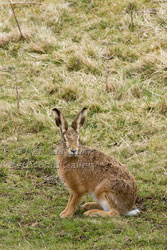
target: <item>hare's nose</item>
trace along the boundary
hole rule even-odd
[[[76,149],[72,149],[70,150],[72,154],[74,154],[78,151]]]

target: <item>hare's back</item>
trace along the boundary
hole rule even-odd
[[[80,155],[80,160],[82,160],[82,162],[87,162],[87,164],[91,165],[93,170],[93,174],[102,178],[111,177],[109,178],[114,178],[114,177],[128,180],[133,179],[132,175],[130,173],[127,168],[114,158],[98,150],[86,147],[82,147],[82,152],[86,152],[85,153]]]

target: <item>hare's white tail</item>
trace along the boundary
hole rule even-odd
[[[125,215],[129,216],[135,216],[140,213],[139,209],[136,208],[130,211]]]

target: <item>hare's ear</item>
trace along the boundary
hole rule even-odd
[[[63,114],[56,108],[53,109],[54,113],[56,125],[60,128],[62,134],[64,134],[68,129],[68,124]]]
[[[71,126],[72,126],[73,129],[78,133],[79,133],[81,126],[84,124],[87,113],[87,108],[84,107],[78,114],[73,121]]]

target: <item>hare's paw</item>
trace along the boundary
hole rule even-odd
[[[65,213],[61,213],[60,216],[62,218],[72,217],[73,214]]]
[[[85,210],[96,209],[102,209],[101,205],[99,203],[95,202],[88,202],[86,203],[80,207]]]
[[[85,216],[94,217],[103,216],[101,214],[102,210],[94,209],[90,210],[89,210],[85,212],[84,213]]]
[[[92,208],[92,206],[90,202],[89,202],[87,203],[86,203],[80,207],[83,208],[81,209],[88,210]]]
[[[64,210],[60,213],[60,218],[66,211],[66,209]]]
[[[61,212],[60,215],[61,218],[72,217],[73,216],[73,212],[67,211],[65,210]]]
[[[91,209],[93,210],[89,210],[84,213],[84,215],[91,217],[99,217],[97,216],[103,217],[118,216],[120,215],[119,212],[113,209],[112,209],[109,211],[105,211],[97,209]]]
[[[72,217],[72,214],[69,214],[65,213],[59,216],[62,218]]]

